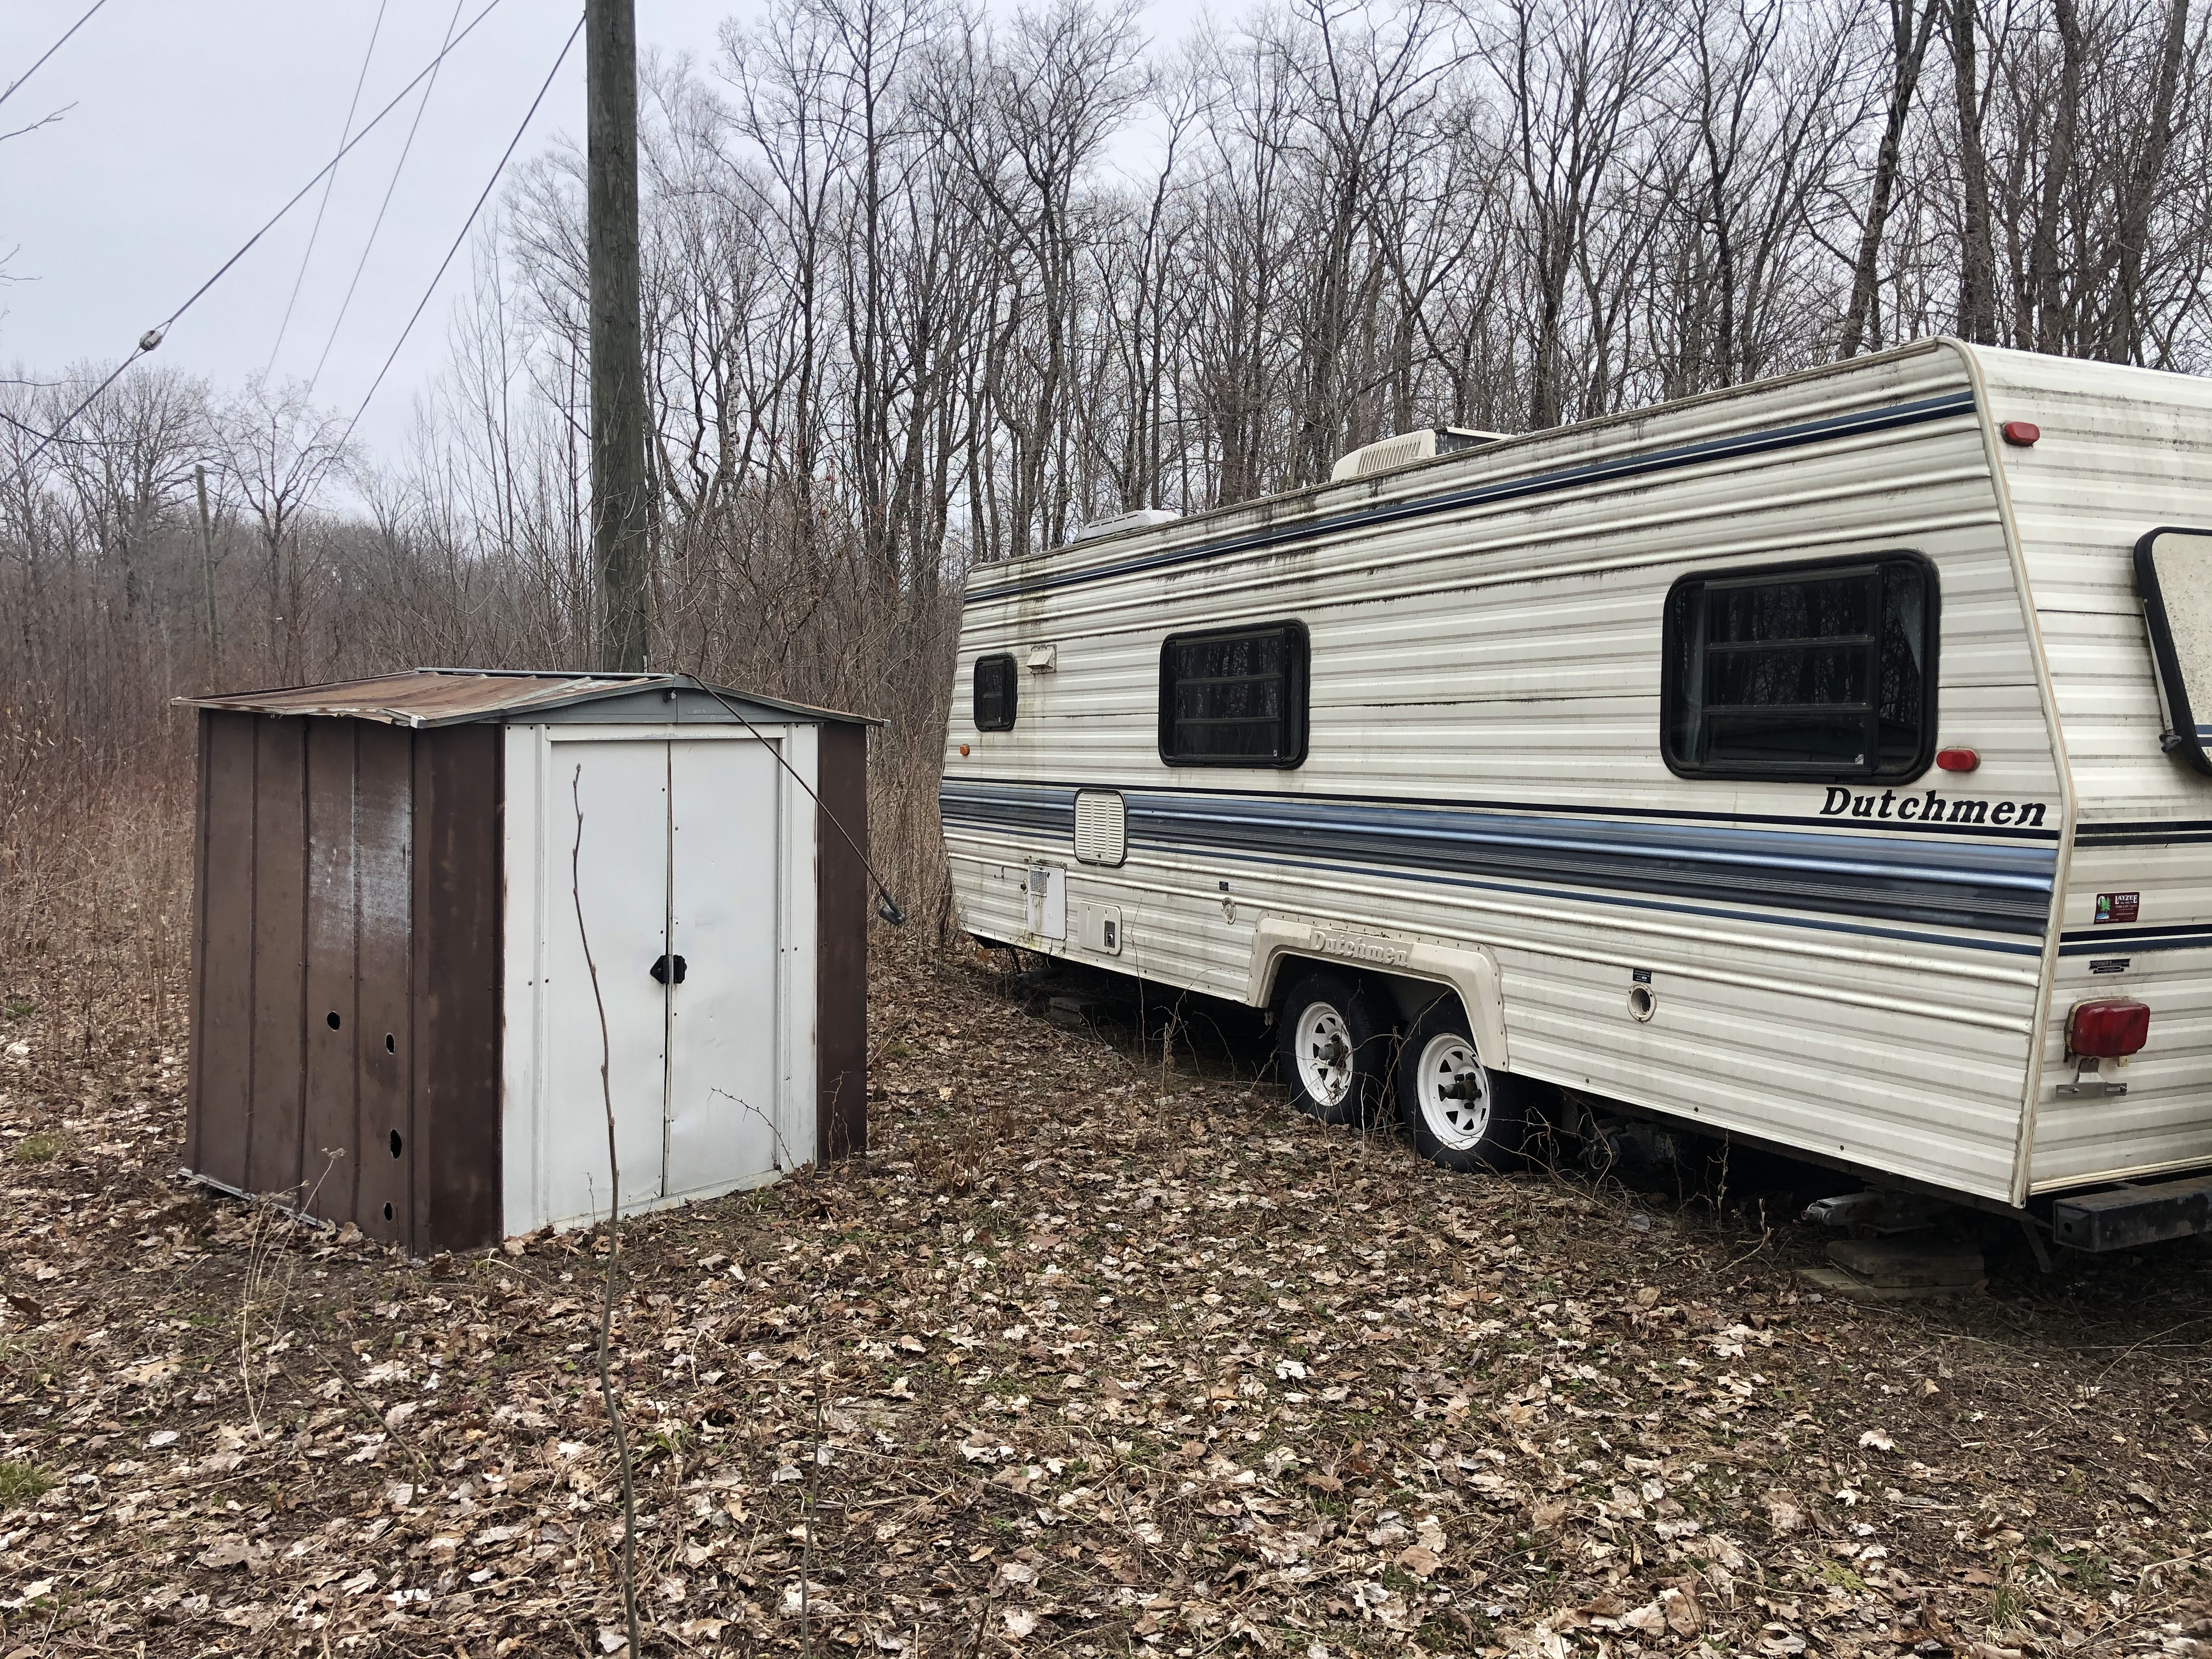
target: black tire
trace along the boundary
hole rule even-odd
[[[1339,1125],[1367,1121],[1381,1112],[1389,1098],[1395,1036],[1395,1025],[1377,1012],[1378,1000],[1357,977],[1328,969],[1314,969],[1295,981],[1285,996],[1277,1024],[1276,1060],[1279,1076],[1297,1109],[1326,1123]]]
[[[1395,1070],[1395,1090],[1400,1122],[1412,1145],[1424,1156],[1448,1169],[1462,1171],[1507,1170],[1517,1166],[1526,1129],[1525,1091],[1518,1079],[1487,1069],[1478,1060],[1470,1024],[1458,997],[1447,994],[1418,1017],[1401,1046]]]

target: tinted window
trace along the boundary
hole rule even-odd
[[[1170,637],[1162,647],[1159,744],[1163,758],[1171,763],[1292,767],[1302,763],[1305,749],[1307,645],[1304,627],[1293,623]]]
[[[980,657],[974,666],[973,720],[978,731],[1003,731],[1012,729],[1017,721],[1018,684],[1014,659],[1010,654]]]
[[[1663,735],[1667,763],[1678,772],[1741,777],[1766,776],[1902,778],[1924,770],[1933,735],[1933,591],[1931,569],[1917,557],[1903,556],[1684,580],[1673,588],[1666,617]]]

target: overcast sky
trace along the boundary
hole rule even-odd
[[[197,288],[337,149],[380,0],[110,0],[0,108],[0,134],[58,112],[50,125],[0,143],[0,252],[9,253],[0,289],[0,362],[48,371],[84,360],[112,361]],[[319,186],[178,323],[155,357],[228,386],[271,364],[276,378],[308,378],[331,341],[315,398],[349,416],[363,397],[575,22],[576,0],[500,0],[485,20],[446,60],[350,306],[338,316],[419,99],[412,94],[340,166],[289,325],[284,317],[315,221]],[[404,439],[414,394],[441,364],[452,304],[468,283],[466,250],[453,266],[362,421],[360,437],[387,455]],[[355,122],[365,122],[435,56],[454,11],[453,0],[386,0]],[[754,11],[746,0],[637,0],[641,46],[711,58],[722,19]],[[0,0],[0,88],[15,81],[92,0]],[[516,153],[518,162],[564,137],[581,141],[584,77],[580,39]],[[1179,30],[1198,0],[1158,0],[1147,25]],[[463,0],[463,26],[487,0]]]

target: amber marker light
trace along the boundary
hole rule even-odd
[[[964,757],[969,756],[970,752],[969,745],[964,743],[958,745],[958,753]]]

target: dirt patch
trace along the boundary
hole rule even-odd
[[[1418,1161],[1391,1137],[1315,1127],[1236,1076],[1173,1071],[1049,1022],[1005,982],[977,970],[878,971],[872,1155],[767,1190],[630,1224],[616,1342],[640,1467],[641,1591],[653,1651],[1210,1655],[1249,1648],[1302,1658],[1399,1647],[1547,1656],[1704,1650],[1782,1655],[2131,1651],[2212,1659],[2207,1468],[2212,1255],[2190,1244],[2041,1278],[2012,1262],[1983,1298],[1873,1310],[1809,1300],[1791,1276],[1818,1238],[1609,1185],[1452,1176]],[[604,1653],[618,1642],[617,1484],[592,1367],[602,1240],[574,1234],[421,1265],[180,1184],[180,1055],[55,1060],[21,1009],[0,1034],[0,1143],[33,1152],[0,1158],[0,1654]]]

